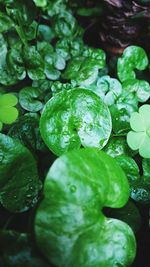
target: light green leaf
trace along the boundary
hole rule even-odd
[[[133,113],[131,116],[130,120],[131,128],[135,131],[130,131],[127,136],[127,141],[132,150],[139,149],[139,153],[142,157],[146,158],[150,158],[150,105],[146,105],[148,104],[141,106],[139,109],[139,113]]]

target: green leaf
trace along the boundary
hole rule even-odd
[[[8,94],[4,94],[0,95],[0,119],[1,123],[10,124],[12,123],[17,119],[18,115],[18,111],[14,106],[17,104],[18,100],[15,95],[13,95],[9,93]]]
[[[44,72],[46,76],[48,79],[53,81],[58,80],[61,74],[59,70],[55,69],[53,65],[46,62],[45,65],[45,67]]]
[[[10,31],[10,28],[14,26],[14,24],[10,17],[8,16],[4,13],[0,12],[0,33],[7,32],[9,29]]]
[[[49,25],[44,24],[40,24],[38,27],[38,34],[37,32],[38,36],[38,39],[46,41],[46,42],[50,43],[53,38],[55,37],[54,33]]]
[[[39,183],[37,170],[36,163],[32,155],[29,150],[16,140],[9,137],[3,134],[0,134],[0,156],[1,154],[0,161],[0,201],[3,206],[7,209],[12,212],[22,212],[27,210],[31,207],[34,206],[38,199]]]
[[[116,157],[121,155],[125,155],[129,156],[133,155],[132,151],[128,146],[125,138],[121,136],[119,137],[112,137],[110,138],[108,143],[107,144],[104,148],[104,151],[109,155],[112,157]]]
[[[60,12],[58,18],[56,15],[56,19],[54,21],[53,27],[54,31],[58,37],[62,38],[65,37],[69,38],[74,36],[79,30],[79,25],[78,25],[76,20],[74,16],[69,12],[65,10],[65,11]]]
[[[17,119],[18,115],[18,110],[16,108],[12,107],[0,107],[0,121],[6,124],[11,124]]]
[[[119,99],[118,103],[115,104],[110,107],[110,110],[112,118],[113,131],[117,134],[124,133],[124,132],[126,133],[130,128],[130,120],[131,114],[137,110],[137,107],[127,103],[128,102],[121,102]]]
[[[130,157],[126,155],[120,155],[115,158],[119,164],[119,166],[121,166],[127,177],[129,181],[130,187],[132,187],[133,182],[138,180],[140,178],[139,169],[139,168],[135,161]]]
[[[10,71],[12,70],[13,74],[14,72],[18,80],[23,80],[26,76],[26,72],[22,56],[22,48],[19,43],[18,47],[16,44],[16,47],[12,47],[10,51],[8,52],[7,57],[7,64],[9,65]]]
[[[143,179],[139,179],[134,185],[132,188],[131,193],[131,197],[135,202],[143,204],[148,204],[149,206],[150,202],[150,185],[146,184]]]
[[[150,182],[150,159],[143,159],[142,163],[143,173],[143,178],[146,184],[147,183],[149,186]]]
[[[150,158],[150,116],[150,105],[144,105],[139,108],[139,113],[133,113],[131,116],[130,123],[131,127],[133,130],[128,133],[127,138],[128,145],[134,150],[139,150],[139,154],[143,157],[146,158]]]
[[[143,80],[138,80],[134,79],[136,80],[128,80],[123,83],[123,89],[124,93],[123,91],[124,98],[128,98],[130,96],[128,95],[133,95],[134,98],[137,98],[137,101],[141,102],[145,102],[149,99],[150,95],[150,86],[148,82]]]
[[[0,95],[0,106],[3,107],[11,107],[12,105],[12,107],[16,105],[18,102],[18,100],[16,96],[10,93],[6,94]]]
[[[10,86],[14,85],[18,83],[18,79],[15,72],[11,70],[10,70],[8,65],[6,65],[2,67],[0,65],[0,82],[1,84],[6,86]]]
[[[35,46],[31,46],[29,47],[25,47],[23,53],[23,57],[24,61],[27,71],[28,75],[30,79],[35,80],[45,79],[44,68],[44,61],[41,56],[39,52],[37,50]]]
[[[105,67],[105,55],[104,51],[100,49],[88,48],[86,53],[86,49],[81,57],[77,57],[73,58],[68,62],[67,67],[63,75],[63,78],[68,80],[72,80],[76,85],[86,86],[91,84],[95,82],[97,78],[98,74],[98,70],[104,67]]]
[[[29,236],[25,233],[20,233],[10,230],[1,230],[0,233],[0,239],[1,253],[2,261],[4,264],[4,266],[11,267],[25,267],[23,266],[30,267],[48,267],[48,266],[44,261],[44,260],[40,258],[38,254],[33,247],[30,241],[30,236]]]
[[[88,90],[78,88],[70,90],[66,91],[63,91],[57,94],[48,101],[43,110],[40,122],[40,128],[43,140],[49,148],[51,150],[57,155],[60,155],[66,151],[71,150],[75,148],[79,148],[81,145],[87,147],[92,146],[102,149],[107,143],[111,133],[111,118],[110,113],[107,106],[103,103],[97,95],[92,92]]]
[[[43,104],[39,99],[41,94],[41,90],[37,88],[31,87],[24,87],[24,88],[20,90],[19,95],[19,102],[23,109],[33,112],[37,112],[41,110],[43,108]]]
[[[19,28],[23,28],[24,25],[30,25],[36,17],[36,11],[35,6],[33,2],[34,1],[26,0],[27,1],[21,0],[10,0],[9,2],[8,0],[6,4],[7,8],[7,14],[8,14],[10,18],[14,20],[16,24],[16,26],[19,26]],[[22,32],[22,29],[21,30]]]
[[[102,49],[98,49],[94,48],[86,47],[83,53],[83,56],[95,60],[95,64],[100,68],[98,69],[103,69],[101,68],[105,67],[106,58],[106,54],[105,53]]]
[[[51,90],[53,95],[55,95],[55,94],[60,92],[64,90],[69,90],[74,88],[75,87],[71,84],[67,83],[62,83],[58,81],[54,82],[53,82],[51,86]]]
[[[46,0],[33,0],[36,5],[36,6],[41,7],[45,7],[47,5],[48,1]]]
[[[127,80],[131,80],[136,78],[135,69],[140,70],[145,70],[148,65],[148,58],[146,53],[143,48],[136,46],[128,46],[124,51],[122,57],[118,59],[117,70],[120,81],[123,82]]]
[[[2,34],[0,34],[0,69],[4,68],[2,67],[5,66],[6,62],[6,57],[8,50],[8,45]],[[1,72],[0,75],[1,77]],[[0,82],[1,84],[1,80]]]
[[[114,219],[106,218],[102,212],[103,207],[106,206],[113,208],[119,208],[126,204],[129,196],[129,188],[127,180],[122,170],[113,158],[95,148],[83,148],[66,153],[54,162],[47,175],[44,186],[44,198],[37,210],[35,221],[35,227],[36,239],[38,246],[45,257],[56,266],[59,266],[61,261],[61,267],[78,266],[82,266],[84,261],[84,267],[97,266],[129,266],[135,257],[135,239],[132,231],[128,225],[121,221]]]
[[[30,150],[35,153],[38,151],[45,151],[46,149],[41,137],[39,127],[39,118],[32,117],[28,115],[29,116],[22,116],[13,124],[9,130],[8,135],[13,138],[17,139],[19,141]]]
[[[116,79],[109,77],[111,76],[106,75],[105,77],[105,75],[97,79],[96,85],[93,90],[96,94],[100,96],[100,97],[104,102],[106,104],[109,106],[115,103],[118,97],[121,95],[122,91],[122,86],[120,82]]]

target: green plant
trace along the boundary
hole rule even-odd
[[[123,82],[127,80],[131,80],[136,78],[136,76],[135,69],[143,71],[148,65],[148,58],[143,48],[136,46],[128,46],[124,51],[121,57],[119,58],[117,66],[118,74],[119,79]]]
[[[18,115],[18,111],[14,106],[17,104],[18,100],[16,96],[12,94],[0,94],[0,130],[2,129],[3,123],[6,124],[11,124],[17,119]]]
[[[99,99],[99,97],[92,92],[88,90],[78,88],[66,91],[62,91],[51,98],[44,107],[40,121],[40,127],[42,138],[49,148],[51,150],[57,155],[60,155],[66,151],[78,148],[82,145],[82,146],[87,147],[99,147],[101,150],[106,144],[110,136],[112,128],[111,117],[108,107]]]
[[[132,14],[145,17],[148,11],[148,4],[143,5],[138,1],[108,1],[112,11],[118,13],[114,20],[101,1],[47,0],[40,1],[26,0],[0,0],[0,163],[0,248],[0,266],[15,267],[31,266],[42,267],[51,266],[51,262],[55,262],[58,267],[128,266],[137,267],[137,260],[144,262],[147,248],[149,243],[147,230],[150,199],[150,165],[148,144],[141,150],[141,146],[149,137],[149,99],[150,95],[149,62],[149,49],[145,50],[134,42],[133,46],[128,46],[120,57],[107,53],[108,45],[101,47],[100,39],[95,37],[105,27],[108,39],[113,42],[115,37],[118,44],[117,51],[126,46],[137,33],[136,22],[140,20]],[[131,145],[127,142],[131,130],[131,135],[142,136],[139,146],[135,145],[136,139],[132,136]],[[117,33],[116,21],[123,24],[124,30]],[[140,116],[140,112],[147,105],[148,115]],[[101,16],[105,17],[111,23],[105,24]],[[140,150],[146,154],[147,158],[143,159],[144,154],[138,154]],[[123,23],[130,17],[129,25]],[[136,237],[138,249],[136,251],[135,238]],[[44,261],[42,254],[49,260]],[[127,30],[130,36],[124,35]],[[145,39],[145,45],[150,43]],[[116,51],[112,46],[111,51]],[[113,35],[110,28],[113,27]],[[110,30],[108,35],[108,26]]]
[[[129,226],[121,221],[114,219],[106,218],[102,211],[103,207],[120,208],[127,202],[129,195],[129,188],[128,183],[123,171],[111,157],[95,148],[87,148],[72,151],[65,154],[54,162],[47,175],[44,186],[44,193],[45,197],[37,210],[35,221],[35,225],[36,239],[39,247],[46,258],[57,266],[83,266],[87,267],[92,266],[129,266],[135,256],[135,241],[134,236]]]
[[[134,150],[139,150],[139,153],[142,157],[146,158],[150,158],[150,132],[149,134],[150,128],[150,121],[149,117],[150,113],[150,105],[144,105],[139,108],[139,112],[136,112],[131,115],[130,124],[132,129],[133,130],[128,133],[127,138],[128,145]]]

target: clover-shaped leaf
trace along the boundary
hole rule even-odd
[[[134,70],[136,69],[139,70],[144,70],[148,65],[148,58],[146,53],[144,49],[140,47],[136,46],[128,46],[124,51],[122,57],[118,59],[117,69],[118,71],[118,76],[121,82],[128,80],[137,78],[136,77],[136,74]]]
[[[98,95],[99,95],[104,102],[106,104],[110,106],[110,105],[114,104],[115,101],[121,93],[122,91],[122,86],[120,82],[116,79],[109,77],[111,76],[106,75],[99,78],[98,79],[96,83],[96,85],[93,91]]]
[[[130,120],[130,124],[133,131],[130,131],[127,136],[127,142],[131,149],[135,150],[139,150],[139,154],[143,157],[146,158],[150,158],[150,105],[144,105],[139,108],[139,114],[138,112],[134,112],[131,116]]]
[[[12,123],[17,119],[18,115],[18,110],[14,107],[17,103],[18,101],[16,96],[12,94],[9,93],[7,94],[0,95],[0,129],[2,129],[2,125],[3,123],[7,124],[11,124]]]

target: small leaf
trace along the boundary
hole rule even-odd
[[[33,0],[36,5],[36,6],[41,7],[45,7],[47,5],[48,1],[46,0]]]
[[[131,117],[130,122],[131,127],[133,130],[138,132],[139,131],[144,131],[145,129],[145,127],[142,116],[139,116],[141,115],[137,112],[133,112]]]
[[[139,113],[133,113],[131,116],[130,120],[131,128],[135,131],[130,131],[127,136],[127,141],[129,146],[134,150],[139,149],[139,153],[142,157],[146,158],[150,158],[150,105],[144,105],[139,108]]]
[[[15,95],[8,93],[9,94],[4,94],[0,95],[0,119],[1,123],[10,124],[12,123],[17,119],[18,115],[18,110],[14,107],[17,103],[18,101]]]
[[[37,112],[42,109],[43,105],[41,101],[37,99],[40,97],[41,93],[41,92],[38,88],[30,87],[24,87],[24,88],[20,90],[19,95],[19,102],[22,107],[26,110],[33,112]]]
[[[115,103],[115,102],[120,95],[121,95],[122,91],[122,86],[120,82],[116,79],[109,77],[111,76],[105,75],[107,76],[103,76],[97,80],[96,85],[93,90],[96,94],[100,96],[105,103],[106,104],[109,106]]]
[[[144,137],[145,139],[145,133],[143,132],[136,132],[130,131],[127,136],[127,141],[128,145],[132,148],[131,149],[135,150],[139,149],[140,146],[142,142],[141,139],[142,141]]]
[[[140,70],[145,70],[148,65],[148,58],[146,53],[143,48],[136,46],[128,46],[124,51],[122,57],[118,59],[117,69],[118,71],[118,76],[120,80],[121,81],[123,82],[127,80],[131,80],[136,78],[135,69]]]
[[[18,110],[16,108],[12,107],[0,107],[0,121],[6,124],[11,124],[17,119],[18,115]]]
[[[16,96],[12,94],[8,93],[6,94],[0,95],[0,107],[8,107],[15,106],[18,102],[18,100]]]

